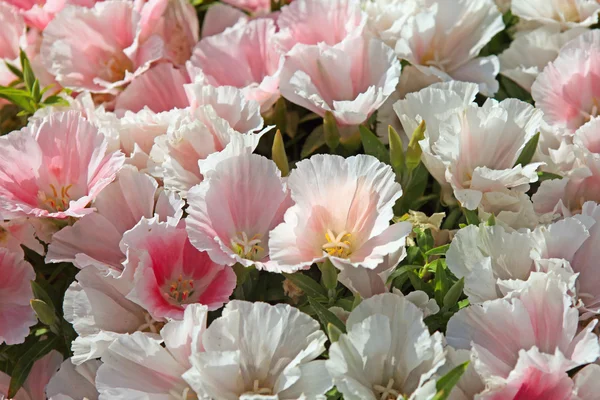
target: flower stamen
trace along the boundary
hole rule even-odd
[[[252,394],[267,395],[271,395],[273,394],[272,389],[266,388],[262,388],[261,389],[259,380],[255,379],[253,383],[253,387],[251,392],[246,392],[243,394]]]
[[[332,231],[328,229],[325,235],[325,238],[328,242],[321,247],[328,255],[337,257],[342,258],[346,258],[350,255],[351,251],[351,242],[349,241],[351,234],[343,230],[339,235],[335,236]]]
[[[194,281],[191,279],[186,279],[184,280],[182,275],[179,275],[179,277],[168,285],[168,290],[164,292],[165,297],[170,300],[180,305],[187,302],[191,296],[195,293],[194,286]]]
[[[52,193],[48,193],[43,191],[38,191],[38,197],[42,204],[47,207],[51,211],[64,211],[68,209],[71,196],[69,192],[73,186],[72,184],[60,187],[60,193],[55,185],[49,184],[50,189]]]
[[[243,258],[250,260],[255,261],[261,258],[264,251],[264,247],[260,246],[261,240],[262,235],[258,234],[249,239],[245,232],[238,232],[238,235],[231,239],[232,248],[236,254]]]
[[[380,400],[395,400],[402,394],[393,388],[394,383],[394,379],[390,378],[386,386],[378,385],[373,385],[373,389],[377,395],[381,394]]]

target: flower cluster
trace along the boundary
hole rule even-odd
[[[0,399],[31,400],[237,400],[597,400],[600,394],[600,151],[600,0],[0,0]]]

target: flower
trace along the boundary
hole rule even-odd
[[[543,273],[533,273],[521,290],[516,291],[506,298],[488,301],[480,305],[471,305],[452,316],[448,324],[446,337],[448,344],[456,348],[472,349],[474,361],[479,374],[484,378],[493,377],[507,378],[518,362],[520,350],[528,351],[535,347],[542,353],[551,355],[558,354],[564,356],[563,371],[595,361],[600,353],[600,348],[597,337],[592,331],[597,321],[591,323],[578,333],[579,311],[572,307],[572,300],[567,291],[567,286],[555,275]]]
[[[397,55],[411,63],[421,75],[430,76],[438,81],[455,80],[478,83],[481,94],[492,95],[498,91],[499,85],[495,78],[499,71],[499,64],[497,56],[477,57],[480,51],[496,34],[504,29],[504,25],[501,14],[492,0],[441,0],[425,2],[418,12],[410,16],[402,28],[401,35],[395,47]]]
[[[28,26],[37,30],[43,31],[51,20],[63,9],[68,6],[80,6],[90,8],[96,3],[96,0],[7,0],[5,1],[19,9],[18,12],[24,19]]]
[[[296,0],[289,5],[282,8],[277,20],[277,24],[280,30],[277,35],[277,41],[286,52],[292,49],[296,44],[315,45],[320,43],[330,46],[336,45],[351,36],[360,36],[363,32],[367,16],[362,12],[359,2],[355,0]]]
[[[395,48],[396,44],[402,33],[402,29],[412,15],[419,11],[419,5],[417,1],[397,0],[362,0],[362,6],[367,16],[367,25],[370,31],[386,43],[390,47]]]
[[[517,36],[508,49],[499,55],[500,64],[501,68],[500,73],[514,81],[526,90],[531,92],[531,87],[538,76],[547,64],[553,61],[558,57],[560,49],[568,42],[587,31],[585,28],[574,28],[561,33],[560,26],[548,25]]]
[[[142,42],[140,40],[140,16],[134,9],[133,2],[111,1],[95,3],[94,8],[74,7],[67,7],[54,18],[45,29],[41,50],[43,63],[47,70],[56,76],[56,80],[64,87],[76,90],[88,90],[94,93],[104,93],[117,94],[119,88],[132,80],[138,75],[149,68],[150,64],[163,56],[163,40],[155,35]]]
[[[82,269],[75,277],[76,281],[70,285],[65,294],[63,307],[65,320],[72,324],[78,335],[72,343],[71,348],[73,355],[70,361],[76,365],[81,365],[102,356],[112,342],[123,334],[140,331],[150,336],[156,335],[163,323],[154,320],[143,308],[126,298],[132,287],[131,279],[124,277],[119,279],[104,272],[93,266],[89,266]]]
[[[206,37],[221,33],[226,29],[235,25],[237,22],[242,21],[246,22],[250,19],[244,12],[238,9],[222,3],[216,3],[211,5],[206,12],[202,26],[201,37]]]
[[[53,263],[60,262],[73,262],[79,269],[90,265],[118,276],[123,272],[122,262],[126,260],[125,251],[120,245],[123,235],[137,224],[142,217],[150,218],[157,214],[161,220],[177,224],[182,215],[183,201],[174,195],[159,189],[156,181],[146,174],[138,172],[132,166],[120,170],[115,181],[106,187],[95,200],[94,205],[96,211],[83,217],[71,226],[65,227],[52,236],[45,262]]]
[[[81,399],[98,400],[98,392],[95,385],[95,380],[97,371],[101,364],[100,360],[92,360],[80,365],[74,365],[69,358],[62,363],[58,372],[51,378],[46,387],[46,394],[49,400],[77,400]]]
[[[446,362],[442,344],[442,336],[438,331],[431,336],[423,320],[423,314],[419,309],[404,297],[389,293],[375,296],[362,302],[350,313],[346,325],[348,333],[340,336],[338,341],[332,344],[329,350],[329,358],[326,362],[327,369],[339,391],[349,400],[370,400],[394,398],[427,399],[436,394],[434,374]]]
[[[215,398],[231,400],[259,395],[274,397],[283,400],[289,400],[302,398],[315,399],[330,389],[332,385],[323,360],[315,360],[325,349],[326,336],[319,328],[319,323],[307,315],[286,304],[271,305],[259,302],[253,303],[243,301],[233,300],[224,307],[222,316],[211,323],[202,336],[203,351],[193,351],[190,359],[192,366],[183,376],[200,397]]]
[[[239,23],[219,34],[203,38],[195,47],[190,61],[193,66],[200,68],[205,83],[214,86],[232,86],[242,89],[247,99],[254,100],[260,103],[262,112],[266,111],[279,99],[279,75],[283,56],[273,40],[276,29],[275,23],[270,19],[258,19],[243,23]],[[235,73],[231,73],[231,65],[237,65]]]
[[[21,254],[9,252],[8,249],[0,248],[0,271],[3,278],[0,284],[0,344],[5,343],[9,345],[23,343],[25,339],[29,334],[29,328],[37,323],[37,319],[29,303],[34,298],[30,284],[30,281],[35,280],[35,273],[31,265],[22,259]]]
[[[3,62],[0,65],[0,85],[7,86],[17,78],[6,66],[5,62],[13,63],[19,60],[19,56],[20,46],[24,46],[26,39],[26,26],[22,18],[18,13],[16,9],[8,4],[9,3],[0,3],[0,23],[3,28],[0,37],[0,58]],[[0,99],[0,104],[5,103],[4,99]]]
[[[24,257],[22,246],[34,251],[39,254],[43,255],[45,251],[44,247],[37,237],[36,226],[33,221],[27,218],[23,218],[4,222],[0,222],[0,247],[4,248],[14,253]]]
[[[392,49],[377,39],[369,39],[358,36],[349,38],[334,46],[330,46],[323,43],[316,45],[297,45],[287,54],[281,75],[280,91],[287,100],[306,108],[322,116],[328,111],[332,113],[339,125],[354,127],[366,121],[371,114],[381,106],[394,91],[400,75],[401,66]]]
[[[402,188],[395,181],[395,175],[391,168],[371,156],[360,155],[347,158],[331,155],[316,155],[307,160],[300,161],[290,175],[288,181],[294,205],[286,211],[284,221],[269,233],[271,258],[281,271],[292,272],[310,267],[314,262],[321,262],[328,258],[338,269],[362,267],[373,270],[384,261],[385,257],[401,250],[412,227],[410,223],[399,223],[389,226],[393,213],[392,207],[402,194]]]
[[[58,351],[52,350],[47,354],[34,362],[30,371],[22,386],[18,391],[16,395],[12,400],[33,400],[46,399],[45,388],[51,378],[57,371],[63,359],[62,355]],[[11,377],[3,372],[0,372],[0,398],[7,399]]]
[[[182,319],[185,310],[190,304],[197,303],[206,305],[211,311],[219,308],[227,302],[236,285],[236,277],[232,268],[213,262],[207,253],[199,251],[193,246],[188,239],[184,220],[177,226],[157,221],[156,217],[148,220],[144,218],[137,225],[123,236],[123,245],[127,250],[127,260],[125,264],[125,273],[129,276],[133,275],[133,288],[127,297],[146,309],[155,320]]]
[[[228,265],[239,263],[247,267],[254,265],[258,268],[274,272],[279,271],[277,266],[269,258],[269,250],[272,239],[268,233],[283,220],[283,215],[291,203],[287,187],[275,163],[261,156],[252,154],[250,147],[242,152],[229,157],[225,156],[219,161],[212,163],[210,157],[206,164],[211,165],[211,169],[204,172],[206,179],[200,184],[192,188],[188,194],[188,222],[187,227],[191,243],[201,251],[206,251],[215,262]]]
[[[0,214],[6,219],[29,215],[39,217],[61,218],[79,217],[94,211],[88,205],[115,177],[116,173],[125,160],[120,152],[107,152],[107,142],[104,136],[91,124],[82,118],[78,112],[71,111],[66,113],[57,113],[33,122],[27,127],[9,134],[0,138],[0,146],[3,150],[0,160]]]
[[[560,52],[557,59],[546,66],[532,86],[532,95],[537,107],[544,111],[544,120],[553,128],[571,136],[576,130],[598,114],[600,91],[597,81],[600,74],[599,64],[600,56],[600,32],[593,30],[578,37],[566,44]]]
[[[557,25],[563,30],[575,27],[587,27],[594,24],[598,21],[598,13],[600,10],[600,5],[595,0],[555,0],[551,1],[537,0],[512,0],[511,12],[527,23],[526,27],[537,27],[541,25]]]
[[[224,0],[223,2],[234,6],[242,9],[250,13],[260,15],[264,15],[270,12],[271,8],[271,4],[270,0]]]
[[[160,338],[152,338],[139,332],[128,335],[123,335],[110,345],[107,351],[102,358],[103,363],[98,370],[96,378],[96,384],[101,397],[119,400],[124,400],[137,397],[176,400],[196,398],[194,393],[181,377],[190,366],[189,356],[192,352],[202,345],[200,338],[206,326],[207,314],[207,308],[200,305],[192,305],[185,310],[183,321],[170,321],[161,329]]]
[[[185,109],[189,104],[183,86],[191,81],[185,70],[180,69],[169,63],[160,63],[151,67],[145,72],[135,78],[117,97],[115,103],[116,110],[126,110],[137,112],[147,107],[153,112],[158,113],[171,110],[175,108]]]

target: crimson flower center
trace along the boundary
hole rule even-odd
[[[177,279],[172,281],[166,285],[166,289],[163,293],[166,299],[174,303],[179,305],[184,304],[188,302],[195,292],[193,279],[184,279],[181,274]]]

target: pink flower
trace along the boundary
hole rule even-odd
[[[63,360],[63,356],[56,350],[52,350],[47,354],[33,363],[33,366],[21,388],[12,400],[31,400],[46,399],[46,393],[45,388],[49,381],[59,368]],[[0,398],[7,399],[11,377],[3,372],[0,372]]]
[[[243,11],[222,3],[215,3],[210,6],[205,15],[202,27],[201,37],[206,37],[221,33],[226,29],[235,25],[237,22],[242,21],[246,22],[250,19]]]
[[[253,14],[264,15],[270,12],[271,8],[271,0],[225,0],[222,2],[230,4],[234,6],[242,9]]]
[[[269,259],[270,236],[268,232],[283,221],[283,214],[291,204],[287,187],[274,162],[258,155],[251,154],[251,149],[247,149],[236,155],[227,156],[221,154],[212,156],[207,160],[204,168],[205,180],[188,193],[188,230],[191,242],[201,251],[207,251],[213,261],[228,265],[239,263],[247,267],[254,265],[258,268],[274,272],[279,270]]]
[[[5,343],[9,345],[22,343],[29,334],[29,328],[37,323],[37,319],[29,303],[33,296],[30,281],[35,280],[35,273],[31,265],[21,258],[21,254],[9,252],[8,249],[0,248],[0,274],[2,278],[0,285],[0,344]]]
[[[281,93],[285,98],[322,116],[328,111],[332,112],[339,125],[352,126],[361,124],[376,110],[380,107],[395,90],[400,74],[401,66],[392,49],[379,40],[360,37],[349,38],[333,47],[322,43],[316,46],[308,45],[297,45],[287,54],[281,75]]]
[[[20,47],[25,45],[26,37],[26,27],[22,17],[20,16],[15,8],[6,3],[0,3],[0,26],[2,26],[0,33],[0,85],[7,86],[17,78],[6,66],[5,61],[18,66],[19,54]],[[0,105],[4,100],[0,99]]]
[[[82,118],[78,112],[71,111],[66,113],[54,113],[49,116],[35,121],[28,127],[0,138],[0,146],[3,150],[0,156],[0,213],[6,220],[25,215],[56,218],[79,217],[94,211],[86,206],[114,179],[117,172],[124,162],[123,154],[119,152],[108,153],[106,138],[91,124]]]
[[[6,2],[11,4],[20,9],[20,12],[28,26],[43,31],[51,20],[64,8],[71,5],[81,6],[91,8],[95,4],[97,0],[6,0]]]
[[[270,19],[258,19],[236,25],[219,34],[203,38],[194,49],[191,61],[192,65],[201,69],[206,83],[213,86],[232,86],[242,89],[247,99],[259,101],[263,112],[269,109],[279,97],[279,74],[283,58],[274,41],[274,37],[276,29],[275,23]],[[233,64],[236,68],[232,69]]]
[[[514,292],[507,298],[488,301],[480,305],[473,305],[458,312],[449,320],[446,337],[449,344],[456,348],[472,348],[474,360],[477,369],[482,378],[496,377],[507,378],[519,360],[519,352],[523,350],[527,351],[535,347],[545,354],[561,354],[565,359],[563,371],[567,371],[575,367],[595,361],[600,353],[600,348],[597,337],[592,331],[597,321],[594,321],[578,333],[579,312],[573,305],[565,284],[553,274],[533,273],[522,289]]]
[[[76,90],[88,90],[95,93],[118,93],[118,88],[125,85],[149,67],[151,62],[158,60],[163,56],[163,40],[158,36],[154,35],[142,42],[140,38],[140,15],[135,11],[131,2],[113,1],[98,2],[92,9],[81,7],[66,7],[45,29],[41,50],[43,65],[53,74],[62,86]]]
[[[544,113],[544,119],[551,127],[572,135],[578,128],[597,115],[599,111],[600,87],[600,32],[593,30],[582,35],[565,45],[559,54],[558,58],[547,66],[532,85],[532,95],[537,105]]]
[[[100,194],[94,202],[95,212],[87,215],[53,235],[46,258],[46,262],[73,262],[79,269],[90,265],[103,269],[113,270],[119,275],[123,269],[122,262],[126,260],[125,251],[120,245],[123,235],[137,224],[142,217],[151,218],[157,214],[161,221],[169,221],[174,224],[178,222],[182,212],[183,202],[176,197],[158,189],[158,184],[153,178],[145,174],[138,172],[133,168],[127,167],[118,172],[116,181],[107,186]]]
[[[363,13],[359,2],[355,0],[296,0],[291,4],[282,8],[277,20],[280,31],[277,35],[277,41],[287,51],[291,50],[295,44],[300,43],[308,45],[315,45],[321,43],[332,46],[341,42],[349,36],[360,36],[363,32],[366,21],[366,14]]]
[[[411,223],[398,223],[390,226],[389,222],[393,216],[393,206],[402,193],[400,185],[395,182],[395,176],[391,168],[371,156],[362,155],[346,158],[330,155],[316,155],[307,160],[300,161],[289,177],[288,182],[295,204],[285,214],[284,222],[270,232],[270,257],[281,271],[290,272],[308,268],[312,264],[329,258],[335,266],[341,269],[362,267],[374,270],[386,257],[404,248],[406,237],[412,230]]]
[[[34,226],[33,221],[26,218],[22,218],[4,222],[0,222],[0,247],[5,248],[12,252],[23,256],[24,254],[21,246],[24,246],[40,254],[44,254],[44,247],[37,237],[36,226]]]
[[[175,108],[185,109],[189,104],[183,87],[185,84],[190,83],[190,79],[186,71],[178,68],[169,63],[159,63],[134,79],[116,98],[115,107],[116,111],[123,110],[129,110],[135,112],[141,111],[145,106],[157,113],[171,110]]]
[[[46,394],[49,400],[77,400],[81,399],[94,400],[98,400],[98,392],[96,388],[95,381],[97,371],[102,363],[98,360],[91,360],[81,365],[74,365],[70,357],[62,363],[58,372],[51,378],[46,387]]]
[[[183,221],[178,227],[160,222],[155,218],[149,220],[143,218],[137,226],[125,234],[123,242],[127,249],[126,274],[134,274],[133,288],[127,297],[147,309],[154,319],[162,320],[166,318],[183,319],[184,310],[189,304],[198,303],[206,305],[211,311],[217,309],[227,302],[236,285],[236,276],[231,267],[214,263],[206,252],[199,251],[189,242]]]
[[[196,11],[193,5],[188,0],[150,0],[143,5],[140,11],[141,17],[140,24],[141,28],[140,39],[142,43],[147,40],[153,35],[159,36],[164,41],[165,55],[166,59],[176,65],[184,65],[186,61],[191,57],[192,50],[199,38],[199,23]]]

